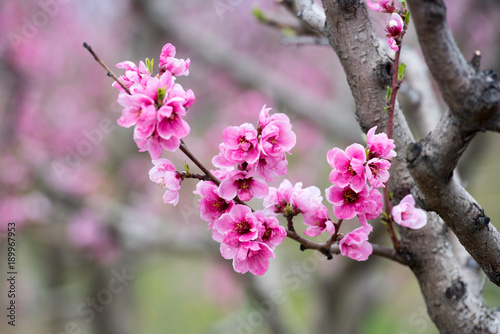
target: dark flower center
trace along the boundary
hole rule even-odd
[[[266,226],[265,232],[264,233],[262,237],[263,240],[265,240],[269,239],[272,235],[272,229]]]
[[[249,179],[241,179],[236,181],[239,189],[247,190],[247,189],[251,187],[252,178],[247,178]]]
[[[245,219],[245,221],[238,222],[236,227],[238,234],[242,235],[246,234],[250,232],[251,227],[250,223],[248,223]]]
[[[213,202],[213,206],[216,211],[220,212],[224,212],[228,209],[229,205],[223,198],[220,198]]]
[[[354,191],[352,189],[348,188],[349,189],[344,190],[343,195],[344,202],[350,204],[355,203],[358,199],[358,194]]]

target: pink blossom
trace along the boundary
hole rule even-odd
[[[252,124],[246,123],[239,126],[232,126],[228,127],[223,130],[223,143],[220,147],[220,152],[218,156],[214,157],[213,162],[216,167],[225,167],[237,164],[241,164],[245,162],[250,163],[255,163],[259,157],[257,131]]]
[[[381,193],[377,189],[368,187],[368,196],[365,202],[364,209],[364,214],[366,218],[370,220],[378,218],[382,212],[383,208],[383,198]]]
[[[195,101],[195,97],[194,93],[191,89],[185,90],[184,89],[180,84],[176,83],[175,83],[173,87],[169,90],[168,89],[165,101],[166,100],[172,99],[176,97],[180,97],[183,98],[184,102],[183,103],[183,107],[187,109],[191,107]]]
[[[263,204],[265,208],[265,212],[269,214],[276,213],[284,213],[287,206],[291,201],[291,197],[294,190],[293,186],[289,180],[285,179],[280,184],[279,188],[269,187],[269,191],[268,196],[264,197]]]
[[[154,122],[156,119],[156,109],[154,101],[149,97],[143,94],[130,95],[127,93],[120,93],[118,99],[119,104],[124,107],[122,116],[118,120],[118,124],[123,127],[129,127],[136,124],[139,120],[144,119],[149,119],[151,114]]]
[[[386,23],[386,28],[387,36],[390,37],[399,37],[401,34],[403,30],[404,24],[402,17],[398,14],[396,13],[392,13],[391,16],[390,20]]]
[[[183,105],[184,99],[180,97],[176,97],[169,100],[158,109],[158,123],[157,127],[158,131],[158,135],[165,139],[169,139],[172,137],[176,137],[180,139],[184,138],[189,134],[190,130],[190,126],[182,117],[186,115],[186,111]]]
[[[264,212],[260,211],[256,211],[254,214],[257,219],[259,223],[258,231],[259,231],[258,237],[257,241],[264,243],[268,246],[273,250],[278,245],[286,238],[287,233],[284,227],[279,225],[278,221],[275,216],[267,217]]]
[[[268,182],[273,182],[276,175],[277,176],[287,175],[287,168],[288,162],[286,159],[286,155],[282,154],[281,156],[270,156],[260,155],[259,159],[253,164],[250,164],[247,169],[249,170],[253,170],[265,180]]]
[[[248,272],[248,271],[255,275],[262,275],[268,271],[269,267],[269,259],[275,257],[274,252],[264,243],[251,241],[243,244],[241,246],[238,250],[233,260],[233,267],[235,271],[242,274]]]
[[[394,51],[396,52],[400,49],[399,48],[396,41],[393,37],[390,37],[388,40],[389,47]]]
[[[362,226],[368,226],[368,220],[375,219],[379,217],[383,210],[383,198],[381,193],[377,189],[373,188],[369,188],[368,195],[364,204],[364,211],[359,213],[358,214],[359,221]]]
[[[159,61],[160,72],[169,71],[176,76],[190,75],[189,74],[190,59],[178,59],[174,58],[176,53],[176,48],[172,44],[168,43],[163,46],[160,56]]]
[[[258,126],[262,129],[269,124],[273,122],[290,123],[290,120],[287,115],[286,115],[282,113],[275,113],[271,115],[269,115],[269,111],[273,108],[266,108],[266,105],[264,105],[259,114],[259,122]]]
[[[390,159],[397,155],[394,150],[395,146],[393,139],[388,139],[387,135],[384,133],[375,134],[375,132],[377,127],[375,126],[368,131],[367,136],[367,147],[369,151],[368,156],[368,160],[375,158]]]
[[[214,240],[222,243],[221,248],[221,253],[224,258],[229,259],[233,258],[241,244],[242,243],[256,239],[258,235],[258,225],[259,223],[249,207],[244,205],[235,205],[229,212],[222,215],[213,225],[212,236]]]
[[[349,219],[353,218],[357,215],[366,213],[365,206],[370,194],[367,186],[359,192],[356,192],[349,186],[342,188],[336,185],[334,185],[326,189],[326,197],[329,202],[333,204],[333,210],[336,217],[340,219]]]
[[[277,113],[270,116],[268,114],[268,109],[264,106],[259,117],[260,140],[259,147],[262,154],[269,156],[281,156],[283,153],[288,152],[296,145],[296,134],[291,130],[292,126],[289,119],[285,114]]]
[[[304,214],[304,224],[308,226],[304,232],[307,236],[314,237],[319,235],[325,231],[325,230],[332,235],[335,234],[335,227],[329,218],[328,208],[322,204],[317,207],[317,209],[306,214]]]
[[[210,170],[213,175],[219,180],[221,181],[225,179],[230,171],[235,170],[231,168],[229,169],[224,169]]]
[[[343,188],[350,184],[351,189],[357,192],[361,191],[365,186],[366,180],[364,163],[366,162],[366,152],[363,146],[356,144],[352,144],[346,148],[345,152],[338,148],[334,148],[328,151],[327,156],[327,160],[333,169],[330,174],[329,177],[330,182]]]
[[[231,200],[237,196],[243,201],[248,201],[254,197],[259,198],[263,198],[268,195],[269,189],[267,183],[256,176],[254,172],[243,171],[239,170],[233,170],[228,173],[226,177],[221,183],[219,187],[219,196],[227,200]]]
[[[367,162],[366,167],[366,175],[369,183],[373,186],[379,188],[384,187],[384,183],[388,181],[390,175],[389,172],[389,168],[391,167],[391,163],[385,159],[373,158]]]
[[[362,226],[347,234],[340,240],[339,245],[342,255],[347,256],[355,260],[360,261],[366,261],[373,251],[372,245],[368,241],[368,234],[372,231],[372,227],[369,225],[367,226]]]
[[[209,181],[200,181],[197,185],[196,190],[193,192],[201,196],[199,207],[200,213],[200,217],[205,221],[209,222],[209,227],[212,228],[214,222],[224,214],[230,211],[234,205],[234,201],[227,201],[222,198],[218,195],[218,187],[213,182]]]
[[[135,84],[145,85],[147,81],[151,76],[150,72],[142,61],[140,62],[138,68],[133,62],[127,61],[117,63],[116,67],[121,69],[125,69],[125,74],[119,77],[119,80],[128,88]],[[116,88],[121,92],[126,92],[116,81],[111,85]]]
[[[314,186],[310,186],[306,188],[302,189],[302,181],[295,184],[291,197],[290,202],[292,210],[298,213],[306,214],[315,210],[321,203],[323,198],[322,198],[320,189]]]
[[[270,187],[269,195],[264,198],[265,211],[270,214],[273,213],[284,213],[287,205],[292,212],[297,213],[302,213],[304,214],[315,210],[322,201],[321,191],[317,187],[312,186],[302,189],[302,183],[300,182],[292,186],[291,182],[286,179],[280,184],[278,189]]]
[[[400,203],[392,208],[392,214],[394,221],[400,225],[413,229],[417,229],[421,228],[427,224],[427,215],[425,211],[421,209],[415,207],[415,202],[413,196],[409,194],[402,199]]]
[[[135,83],[130,87],[130,91],[132,95],[139,94],[143,94],[147,96],[156,101],[158,105],[162,105],[166,97],[166,93],[172,89],[174,85],[174,79],[169,71],[157,77],[148,77],[141,83]],[[159,94],[160,90],[165,92],[165,96],[160,97]]]
[[[179,198],[179,194],[178,192],[181,187],[180,182],[181,182],[173,164],[167,159],[162,158],[152,161],[155,166],[150,170],[149,175],[151,180],[159,185],[166,190],[163,196],[163,201],[170,204],[177,205]]]
[[[147,138],[141,138],[137,137],[134,132],[134,140],[138,147],[140,152],[148,151],[150,154],[153,160],[159,159],[162,153],[163,149],[173,152],[179,147],[180,143],[180,138],[172,136],[168,139],[164,139],[158,135],[157,131],[154,131],[152,135]]]
[[[393,13],[396,9],[393,0],[376,0],[376,2],[372,2],[372,0],[367,0],[367,6],[371,9],[378,12],[389,13]]]

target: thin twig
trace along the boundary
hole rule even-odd
[[[90,45],[88,45],[85,41],[82,46],[87,49],[92,55],[97,62],[107,71],[107,75],[113,78],[130,96],[131,94],[129,88],[125,86],[111,70],[108,66],[101,61],[101,60],[93,50]]]
[[[327,256],[328,260],[332,258],[332,254],[340,254],[340,248],[338,244],[336,244],[328,248],[323,244],[317,243],[302,237],[294,231],[287,230],[287,237],[288,237],[300,243],[301,245],[301,250],[311,249],[319,251]],[[399,263],[403,265],[407,265],[408,263],[406,259],[398,253],[395,249],[371,243],[373,250],[372,254],[378,256],[383,257],[388,259]]]
[[[338,223],[334,224],[335,228],[335,232],[331,237],[325,244],[325,247],[330,248],[336,240],[337,240],[340,228],[343,221],[343,219],[339,219]]]
[[[220,180],[211,173],[211,171],[206,168],[191,152],[187,147],[183,140],[181,140],[181,143],[179,147],[182,152],[201,170],[209,177],[210,177],[211,181],[215,183],[218,187],[221,184]]]
[[[210,181],[214,182],[217,186],[219,186],[221,182],[216,176],[197,159],[187,147],[187,146],[182,139],[179,148],[180,150],[208,177]],[[252,208],[246,203],[241,200],[240,200],[238,196],[237,196],[233,199],[235,203],[248,206],[253,210],[251,211],[256,211]]]

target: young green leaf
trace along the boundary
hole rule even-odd
[[[192,174],[190,173],[189,164],[188,166],[187,162],[184,161],[183,164],[187,174],[188,175]]]
[[[404,22],[404,23],[407,27],[410,21],[410,11],[407,11],[405,15]]]
[[[392,93],[392,88],[389,86],[387,86],[387,93],[386,97],[387,101],[389,101],[391,97]]]
[[[153,73],[153,65],[154,59],[145,58],[147,59],[145,61],[147,69],[151,72],[149,73]]]
[[[158,88],[158,100],[161,105],[166,95],[166,87],[162,88]]]
[[[264,22],[266,21],[266,17],[263,11],[258,7],[254,7],[252,10],[252,13],[255,18],[260,22]]]
[[[398,80],[402,80],[404,76],[406,69],[406,64],[402,63],[398,66]]]

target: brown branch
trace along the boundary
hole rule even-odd
[[[467,291],[468,283],[462,272],[462,266],[454,256],[442,224],[436,215],[428,214],[428,225],[416,231],[400,227],[401,243],[400,253],[406,258],[418,281],[432,319],[442,333],[479,333],[483,332],[494,333],[500,325],[500,317],[486,306],[482,299]],[[386,88],[390,83],[390,74],[387,70],[392,64],[380,45],[369,17],[365,0],[323,0],[327,17],[327,36],[343,67],[356,105],[356,116],[364,132],[375,125],[385,129],[387,122],[387,115],[384,110],[386,103]],[[418,190],[406,166],[405,151],[407,145],[413,142],[411,133],[397,103],[394,118],[394,138],[398,155],[392,159],[391,176],[388,186],[394,194],[393,201],[398,201],[412,190],[417,196]]]
[[[296,241],[300,243],[301,247],[300,249],[303,251],[307,249],[311,249],[316,250],[324,254],[330,259],[332,254],[340,254],[340,249],[338,244],[332,245],[331,247],[327,247],[324,243],[317,243],[301,236],[294,231],[287,230],[287,237]],[[373,251],[373,255],[380,256],[399,263],[403,265],[408,265],[408,261],[401,255],[397,253],[394,249],[378,245],[372,243]]]
[[[492,282],[500,286],[500,235],[478,204],[453,177],[453,171],[466,148],[477,132],[484,129],[498,114],[500,102],[500,89],[498,83],[486,74],[477,70],[479,60],[477,56],[473,65],[467,62],[458,49],[446,20],[446,7],[441,0],[424,1],[418,0],[409,0],[421,47],[428,66],[436,81],[449,108],[443,116],[434,130],[418,143],[410,146],[407,153],[410,171],[420,189],[423,202],[426,209],[436,211],[457,236],[461,243],[476,261]]]
[[[463,120],[487,117],[489,108],[497,107],[500,100],[500,92],[497,84],[486,72],[478,72],[474,67],[478,67],[477,63],[473,66],[464,58],[455,42],[446,19],[446,8],[443,0],[408,0],[423,55],[430,70],[439,87],[444,99],[455,115]],[[472,115],[475,111],[480,114]]]
[[[220,185],[220,180],[211,173],[211,171],[206,168],[191,152],[187,147],[185,143],[181,139],[181,145],[180,143],[179,149],[206,175],[218,186]]]
[[[129,88],[125,86],[113,72],[97,55],[93,50],[90,45],[88,45],[85,41],[82,46],[87,49],[92,55],[97,62],[107,71],[107,75],[113,78],[130,96],[131,94]]]

